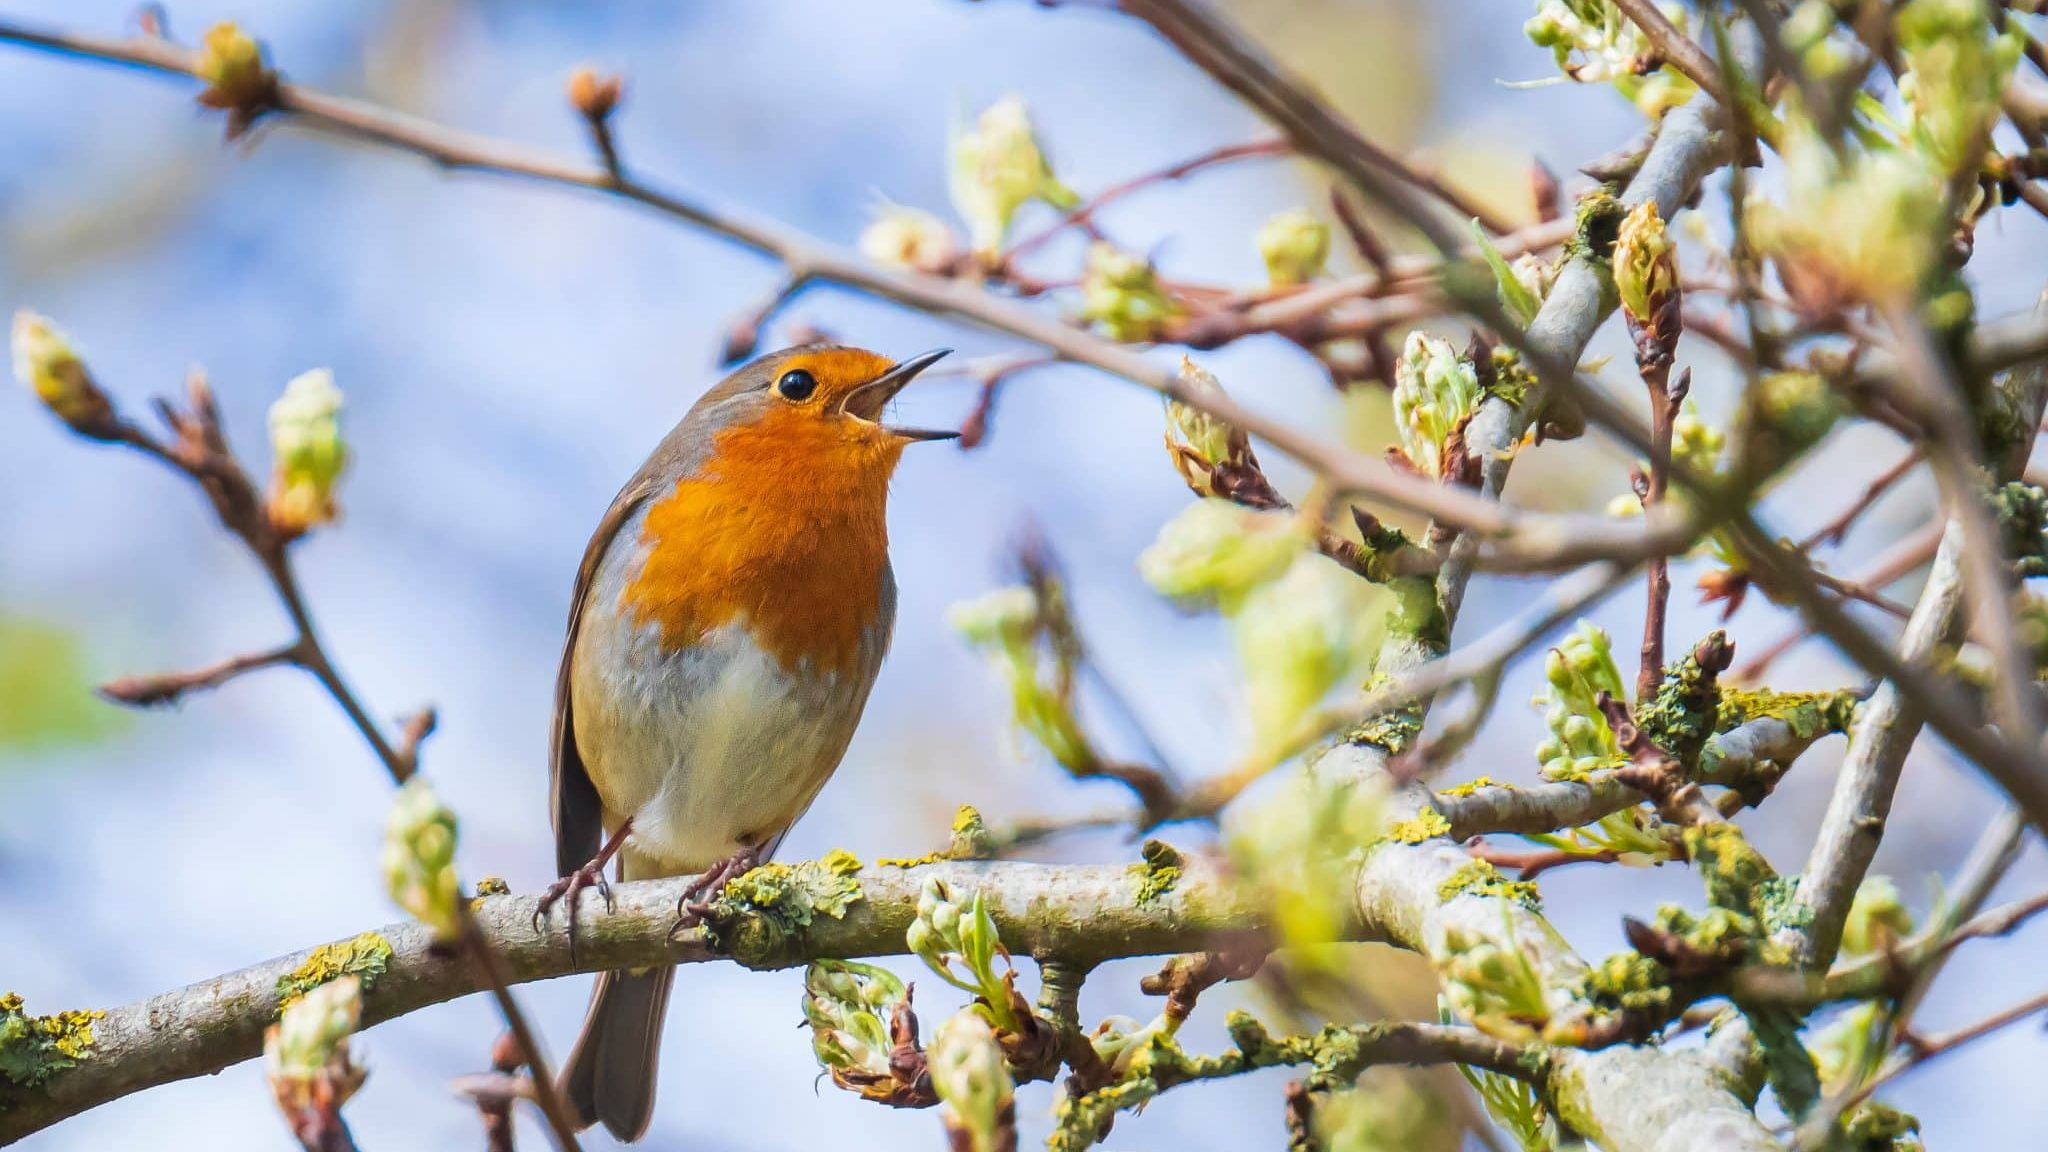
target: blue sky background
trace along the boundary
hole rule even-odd
[[[0,307],[50,313],[85,346],[98,377],[132,409],[205,364],[239,444],[261,462],[264,411],[288,377],[326,365],[349,395],[347,521],[299,549],[307,589],[336,655],[378,715],[441,708],[425,767],[462,818],[464,870],[530,888],[549,878],[544,743],[570,575],[597,515],[657,437],[713,379],[724,324],[773,285],[776,269],[719,241],[599,198],[435,170],[404,157],[281,131],[226,149],[183,85],[0,46]],[[373,4],[196,0],[171,7],[174,32],[190,39],[222,17],[246,22],[290,76],[475,130],[581,154],[586,144],[560,93],[567,72],[587,61],[630,78],[618,131],[630,165],[653,180],[851,243],[877,194],[944,212],[945,134],[957,113],[1013,91],[1029,98],[1063,177],[1083,192],[1265,129],[1139,25],[1099,13],[941,0],[553,4],[472,0]],[[310,681],[275,672],[113,727],[97,741],[0,753],[0,981],[39,1009],[120,1003],[393,918],[374,865],[390,793],[380,771]],[[1132,560],[1187,497],[1158,449],[1159,405],[1147,394],[1081,369],[1025,376],[1007,390],[985,449],[913,451],[899,473],[890,519],[903,600],[896,647],[847,762],[786,850],[898,854],[936,843],[959,802],[1001,815],[1095,809],[1120,798],[1008,751],[996,688],[942,622],[945,605],[993,587],[1020,526],[1037,522],[1065,557],[1090,641],[1185,771],[1220,770],[1245,736],[1233,669],[1215,621],[1183,618],[1145,592]],[[0,391],[0,614],[55,624],[76,638],[90,678],[197,664],[280,640],[285,625],[259,575],[187,488],[140,459],[74,442],[19,389]],[[1297,0],[1258,8],[1254,28],[1387,141],[1430,143],[1451,172],[1512,199],[1532,155],[1567,173],[1639,130],[1634,112],[1604,89],[1504,89],[1550,66],[1520,35],[1521,0],[1444,5]],[[678,981],[653,1146],[732,1149],[940,1147],[937,1121],[819,1087],[797,1009],[798,976],[702,965]],[[480,1066],[496,1028],[488,1004],[470,999],[372,1029],[360,1043],[373,1075],[348,1112],[365,1149],[468,1146],[477,1122],[445,1083]],[[1247,282],[1260,275],[1250,233],[1273,210],[1323,202],[1312,173],[1266,161],[1148,192],[1107,216],[1114,234],[1185,276]],[[289,1147],[254,1063],[125,1099],[29,1139],[28,1150]],[[1894,1101],[1922,1117],[1931,1147],[1998,1147],[2048,1121],[2037,1078],[2048,1042],[2023,1025],[1900,1083]],[[1880,861],[1921,910],[1994,808],[1982,782],[1930,746],[1917,755]],[[1169,1096],[1116,1128],[1110,1148],[1280,1146],[1279,1073]],[[1588,956],[1620,948],[1618,910],[1700,900],[1694,878],[1679,869],[1566,869],[1543,882],[1553,917]],[[827,288],[784,316],[899,356],[944,343],[971,355],[1006,350],[1004,341]],[[2038,991],[2041,930],[1964,949],[1922,1017],[1940,1031]],[[1256,340],[1204,358],[1247,401],[1335,430],[1338,407],[1312,364],[1277,341]],[[1881,436],[1857,432],[1834,443],[1769,509],[1787,533],[1821,522],[1897,452]],[[1976,270],[1990,314],[2026,307],[2040,289],[2044,229],[2006,214],[1984,227]],[[1840,742],[1812,754],[1749,827],[1782,868],[1797,868],[1829,788]],[[1625,483],[1619,458],[1592,441],[1544,451],[1514,495],[1552,506],[1597,506]],[[1525,671],[1454,777],[1530,778],[1539,723]],[[113,32],[132,7],[112,0],[0,0],[4,15]],[[1840,569],[1933,514],[1931,492],[1910,485],[1849,542]],[[522,990],[558,1055],[582,1016],[585,978]],[[1133,964],[1107,968],[1088,985],[1086,1013],[1151,1015]],[[1473,636],[1525,604],[1535,584],[1482,581],[1459,632]],[[918,422],[957,421],[972,393],[957,380],[917,388],[903,407]],[[1812,646],[1781,665],[1786,683],[1835,686],[1849,674]],[[1752,650],[1782,632],[1775,610],[1754,602],[1731,627]],[[1726,408],[1726,366],[1689,345],[1707,410]],[[1109,836],[1052,848],[1067,858],[1128,859],[1131,847]],[[1600,618],[1621,633],[1635,629],[1641,594],[1631,589]],[[1022,1092],[1027,1142],[1042,1135],[1049,1088]],[[1204,1003],[1192,1043],[1220,1045],[1221,994]],[[2038,889],[2046,870],[2032,849],[2002,894]],[[1676,636],[1712,626],[1681,594]],[[928,1021],[951,1006],[926,980]]]

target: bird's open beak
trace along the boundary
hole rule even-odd
[[[842,411],[858,418],[878,423],[884,407],[908,384],[923,371],[950,353],[950,349],[941,348],[926,352],[899,362],[886,372],[849,393],[842,404]],[[884,430],[902,439],[913,441],[937,441],[956,439],[958,431],[924,429],[883,425]]]

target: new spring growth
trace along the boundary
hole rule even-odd
[[[1253,886],[1270,909],[1281,940],[1312,961],[1332,955],[1313,946],[1337,941],[1357,906],[1343,879],[1362,847],[1385,838],[1388,828],[1384,786],[1377,782],[1365,785],[1328,780],[1311,773],[1293,775],[1270,795],[1244,808],[1235,809],[1226,831],[1225,845],[1234,874]]]
[[[873,220],[860,235],[859,250],[870,259],[885,265],[937,274],[952,267],[958,255],[951,229],[936,215],[922,210],[885,201],[876,206]]]
[[[1632,329],[1645,329],[1660,324],[1663,312],[1678,298],[1678,273],[1675,247],[1653,200],[1645,200],[1628,213],[1620,227],[1612,258],[1613,276],[1620,301]]]
[[[1016,211],[1031,200],[1041,200],[1062,211],[1076,207],[1079,197],[1057,179],[1042,150],[1023,99],[1012,94],[985,109],[972,131],[957,131],[952,144],[950,194],[955,208],[969,227],[973,249],[977,255],[989,261],[999,253]]]
[[[1549,1152],[1561,1144],[1559,1126],[1537,1087],[1510,1076],[1458,1065],[1458,1071],[1472,1087],[1493,1119],[1509,1132],[1523,1152]],[[1445,1000],[1439,997],[1439,1023],[1454,1025],[1459,1022]]]
[[[1232,638],[1243,673],[1252,740],[1250,756],[1269,763],[1310,735],[1303,728],[1315,707],[1340,686],[1356,686],[1368,675],[1387,635],[1390,616],[1399,601],[1387,588],[1364,581],[1324,557],[1304,552],[1276,579],[1246,593],[1231,616]]]
[[[1866,878],[1858,888],[1844,926],[1841,944],[1843,952],[1852,956],[1871,955],[1889,951],[1912,934],[1915,920],[1906,908],[1894,883],[1883,875],[1873,875]]]
[[[1096,758],[1074,711],[1074,646],[1048,633],[1053,618],[1032,586],[1020,585],[997,590],[977,599],[956,604],[948,609],[947,620],[968,643],[984,654],[1010,692],[1013,724],[1045,748],[1057,763],[1073,772],[1093,768]],[[1061,586],[1048,580],[1047,588],[1057,596]]]
[[[1538,313],[1554,282],[1556,273],[1552,265],[1533,253],[1526,253],[1510,264],[1500,252],[1481,223],[1474,218],[1472,230],[1482,256],[1494,277],[1497,300],[1519,326],[1527,327]]]
[[[1447,929],[1439,964],[1444,996],[1456,1013],[1481,1030],[1500,1039],[1526,1044],[1538,1040],[1551,1013],[1541,978],[1515,940],[1511,925],[1503,918],[1500,941],[1459,924]]]
[[[1123,1080],[1136,1058],[1155,1038],[1170,1038],[1176,1034],[1179,1023],[1163,1013],[1142,1026],[1134,1017],[1115,1015],[1105,1018],[1090,1036],[1089,1041],[1096,1054],[1108,1067],[1114,1080]]]
[[[343,396],[326,369],[315,369],[292,379],[269,411],[269,427],[275,463],[266,508],[273,525],[290,536],[301,534],[313,526],[334,521],[340,515],[334,492],[348,461],[348,450],[339,430]]]
[[[1617,90],[1653,119],[1690,98],[1696,87],[1674,69],[1654,67],[1658,59],[1639,30],[1610,0],[1540,0],[1536,14],[1524,26],[1525,35],[1538,46],[1550,49],[1560,70],[1571,80],[1583,83],[1612,83]],[[1665,15],[1683,31],[1687,21],[1686,11],[1674,5],[1662,5]]]
[[[1573,828],[1562,834],[1531,834],[1526,839],[1568,853],[1591,856],[1611,853],[1618,862],[1631,867],[1655,866],[1674,858],[1678,850],[1675,836],[1656,814],[1640,805],[1610,813],[1594,824]]]
[[[1865,1001],[1852,1006],[1813,1031],[1806,1046],[1813,1057],[1823,1090],[1830,1095],[1851,1089],[1860,1081],[1872,1065],[1873,1035],[1881,1022],[1882,1007],[1875,1001]]]
[[[1682,405],[1673,425],[1672,457],[1674,461],[1703,475],[1711,475],[1718,471],[1721,455],[1725,446],[1725,435],[1700,416],[1696,405],[1689,397]]]
[[[1180,400],[1166,400],[1166,447],[1177,472],[1196,495],[1220,497],[1255,508],[1280,507],[1284,502],[1265,478],[1245,432]],[[1214,375],[1183,356],[1178,381],[1188,392],[1198,395],[1222,395],[1223,389]]]
[[[1750,408],[1746,415],[1774,436],[1780,457],[1788,458],[1818,443],[1828,433],[1845,410],[1845,404],[1823,376],[1815,372],[1795,370],[1767,373],[1749,393]]]
[[[616,109],[623,96],[623,79],[616,75],[601,75],[593,68],[586,66],[573,71],[567,82],[566,93],[571,104],[583,117],[593,122],[601,122],[609,118]]]
[[[1265,222],[1256,234],[1257,246],[1267,269],[1270,283],[1276,287],[1289,287],[1304,284],[1320,276],[1324,270],[1330,247],[1330,231],[1328,225],[1306,210],[1293,209],[1276,214]]]
[[[871,1099],[890,1099],[896,1084],[890,1061],[892,1048],[891,1021],[899,1007],[907,1002],[907,986],[885,968],[848,961],[822,960],[811,963],[805,975],[803,1009],[817,1060],[838,1086]]]
[[[1544,777],[1556,780],[1579,779],[1594,770],[1623,762],[1613,731],[1598,707],[1598,697],[1603,692],[1618,700],[1625,698],[1619,672],[1612,655],[1610,638],[1603,630],[1582,620],[1577,629],[1547,655],[1544,667],[1548,690],[1531,701],[1545,712],[1545,722],[1552,735],[1538,745],[1537,754]]]
[[[927,880],[920,893],[917,916],[906,932],[906,945],[941,979],[980,998],[975,1008],[987,1014],[990,1024],[1005,1031],[1017,1031],[1017,1024],[1009,981],[994,971],[995,958],[1000,955],[1008,967],[1008,957],[981,893],[977,890],[971,901],[963,904],[943,881],[935,876]],[[966,974],[956,972],[956,963]]]
[[[1118,341],[1142,342],[1156,338],[1179,310],[1163,290],[1149,260],[1121,251],[1109,243],[1099,241],[1091,245],[1085,261],[1081,283],[1082,317],[1096,324],[1104,334]]]
[[[1165,525],[1137,562],[1140,574],[1154,590],[1189,608],[1216,606],[1229,614],[1250,590],[1281,576],[1304,550],[1309,539],[1299,519],[1286,513],[1254,511],[1215,498],[1194,503]]]
[[[23,309],[15,314],[10,336],[14,375],[72,430],[95,439],[106,439],[112,434],[115,421],[112,403],[96,384],[74,345],[48,318]]]
[[[361,1087],[368,1073],[351,1061],[348,1040],[360,1023],[361,989],[357,976],[344,975],[314,988],[285,1008],[279,1021],[268,1028],[264,1042],[266,1073],[278,1105],[296,1131],[310,1120],[334,1117],[342,1105]]]
[[[1899,11],[1895,26],[1898,48],[1906,68],[1897,85],[1910,111],[1913,142],[1942,173],[1961,176],[1982,158],[2011,72],[2021,57],[2025,31],[2011,20],[2002,34],[1993,28],[1991,6],[1983,0],[1914,0]]]
[[[433,930],[437,939],[452,940],[459,930],[459,903],[463,896],[454,863],[457,838],[455,819],[422,776],[415,776],[398,790],[390,815],[380,860],[391,897],[400,907]]]
[[[1790,117],[1778,150],[1785,163],[1784,204],[1757,195],[1743,209],[1755,244],[1776,259],[1788,290],[1799,307],[1813,315],[1831,314],[1846,303],[1881,303],[1911,297],[1934,267],[1950,231],[1943,178],[1924,155],[1909,148],[1876,146],[1851,150],[1845,160],[1804,118]]]
[[[227,135],[232,140],[243,134],[257,117],[277,103],[277,76],[267,65],[261,45],[233,22],[221,22],[209,29],[202,40],[193,73],[208,84],[197,99],[204,106],[229,112]]]
[[[965,1135],[964,1147],[976,1152],[1013,1152],[1016,1146],[1014,1103],[1014,1082],[1003,1053],[987,1021],[974,1010],[962,1010],[940,1025],[926,1053],[934,1091],[950,1108],[949,1128],[958,1136]]]
[[[1409,333],[1397,363],[1393,403],[1401,451],[1411,466],[1424,475],[1443,478],[1446,442],[1454,431],[1459,431],[1479,405],[1482,397],[1475,369],[1449,342],[1416,330]]]
[[[1804,73],[1816,80],[1826,80],[1839,76],[1856,62],[1858,54],[1852,49],[1853,37],[1841,31],[1841,21],[1830,0],[1800,0],[1781,21],[1780,37],[1787,51],[1796,57]]]

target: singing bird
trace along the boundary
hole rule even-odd
[[[733,372],[698,401],[615,498],[586,549],[577,575],[556,691],[550,780],[559,875],[542,908],[567,897],[572,947],[576,900],[616,855],[621,880],[694,875],[703,892],[768,857],[813,800],[844,756],[890,641],[897,599],[884,522],[889,482],[905,446],[956,434],[882,424],[883,407],[946,349],[897,362],[856,348],[813,345],[770,354]],[[562,1076],[563,1095],[584,1127],[601,1121],[620,1140],[637,1140],[651,1118],[661,1023],[674,970],[666,967],[601,973],[583,1029]]]

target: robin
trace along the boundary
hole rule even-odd
[[[556,690],[550,798],[559,876],[540,907],[567,898],[572,948],[576,899],[616,856],[620,880],[694,875],[687,902],[769,857],[836,769],[855,729],[891,638],[897,593],[887,551],[885,512],[889,481],[906,444],[954,438],[955,433],[883,425],[882,409],[913,378],[947,353],[941,349],[898,362],[857,348],[813,345],[776,352],[738,369],[701,398],[615,498],[587,547],[576,580]],[[641,1137],[651,1117],[661,1023],[674,969],[603,972],[562,1078],[562,1094],[585,1127],[600,1121],[623,1142]]]

